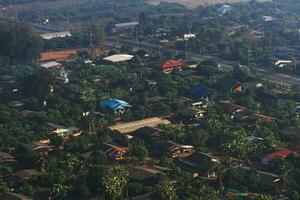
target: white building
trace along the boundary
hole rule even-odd
[[[57,32],[42,34],[40,35],[43,39],[48,40],[50,40],[54,38],[59,38],[70,37],[72,36],[70,32],[69,31],[65,31],[63,32]]]

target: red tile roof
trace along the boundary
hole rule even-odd
[[[296,146],[291,148],[285,149],[278,151],[269,153],[264,156],[271,159],[281,158],[284,158],[288,156],[289,154],[296,153],[300,152],[300,145]]]

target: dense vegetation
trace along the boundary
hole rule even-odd
[[[31,26],[24,23],[2,22],[0,32],[0,150],[14,156],[18,163],[14,165],[0,165],[0,194],[7,192],[21,193],[36,199],[88,199],[92,198],[112,200],[130,198],[147,193],[158,199],[166,200],[249,199],[267,200],[277,199],[283,195],[289,199],[296,200],[300,198],[300,188],[299,153],[294,153],[283,159],[274,159],[266,166],[261,165],[260,158],[268,153],[299,145],[300,139],[286,134],[286,129],[300,126],[299,114],[296,110],[300,95],[300,87],[285,88],[281,85],[260,79],[258,75],[261,70],[280,71],[273,64],[276,58],[273,54],[278,50],[292,49],[283,59],[298,59],[299,32],[297,27],[300,23],[299,9],[300,3],[294,0],[285,5],[283,0],[265,3],[236,4],[231,12],[220,14],[216,12],[216,6],[204,8],[200,7],[190,11],[177,4],[164,4],[157,6],[150,6],[141,1],[95,1],[80,7],[44,11],[42,17],[47,18],[55,25],[67,19],[75,23],[85,23],[81,30],[74,33],[72,37],[58,38],[42,42]],[[197,153],[215,154],[222,159],[219,164],[204,161],[196,171],[201,171],[200,176],[194,177],[178,164],[184,157],[173,158],[166,154],[152,138],[136,137],[130,139],[125,135],[111,130],[107,127],[118,123],[144,119],[151,117],[166,117],[173,123],[166,125],[158,125],[163,140],[181,144],[193,145]],[[54,50],[75,47],[83,47],[71,61],[62,62],[64,70],[46,70],[38,65],[37,60],[41,50]],[[185,97],[191,97],[191,90],[199,86],[209,88],[210,94],[208,105],[203,118],[185,119],[178,112],[192,105]],[[163,59],[190,59],[185,54],[185,49],[191,53],[208,54],[213,58],[199,62],[194,70],[185,68],[166,74],[153,66]],[[120,48],[105,47],[106,35],[158,44],[160,39],[166,39],[174,42],[173,48],[155,49],[145,49],[150,56],[142,56],[141,52],[130,46],[122,44]],[[165,173],[157,173],[149,183],[131,179],[130,167],[150,165],[167,169]],[[122,115],[104,110],[99,103],[107,98],[116,98],[129,102],[132,108]],[[50,131],[49,122],[69,127],[77,127],[84,132],[78,136],[71,136],[66,140]],[[117,161],[112,159],[104,149],[105,143],[127,148],[128,152],[126,159]],[[36,178],[19,181],[15,185],[11,178],[16,171],[23,169],[36,169],[39,173]],[[138,20],[141,24],[133,30],[126,30],[120,34],[111,31],[112,23]],[[136,55],[131,61],[116,63],[108,63],[102,58],[117,53],[126,53]],[[34,150],[28,150],[28,145],[38,141],[44,141],[54,149],[47,153],[40,153]],[[237,112],[228,112],[219,102],[229,101],[247,110],[245,116]],[[170,29],[170,36],[158,39],[152,36],[158,28]],[[225,88],[227,82],[241,83],[244,89],[238,93]],[[260,173],[260,169],[275,174],[279,181],[271,183]],[[35,21],[40,12],[21,13],[21,19]],[[231,66],[219,66],[219,58],[237,62]],[[188,40],[180,40],[183,34],[188,33],[189,30],[197,36]],[[109,23],[95,23],[97,18],[114,17]],[[298,70],[293,68],[285,67],[280,72],[297,74]],[[279,19],[267,23],[261,18],[266,15]],[[201,172],[205,169],[216,176],[211,180]],[[267,96],[274,91],[281,91],[281,96]],[[253,135],[260,140],[255,142],[248,139]],[[23,106],[14,106],[15,101],[21,101]],[[65,80],[64,72],[68,72],[68,81]],[[259,37],[253,37],[253,32],[259,33]],[[183,74],[192,70],[192,76]],[[250,170],[243,170],[242,166],[248,166]],[[267,117],[264,121],[257,115]]]

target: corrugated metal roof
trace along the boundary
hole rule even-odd
[[[125,54],[114,54],[116,55],[112,55],[104,58],[104,60],[115,63],[118,62],[122,62],[131,60],[134,56],[133,55]]]
[[[141,120],[131,122],[127,123],[123,123],[108,127],[109,129],[117,131],[121,133],[129,133],[146,126],[150,127],[154,127],[158,125],[159,124],[168,124],[172,123],[168,120],[161,118],[155,117],[153,118],[149,118]]]
[[[110,109],[115,110],[122,108],[124,108],[133,107],[128,103],[127,102],[117,99],[109,99],[102,101],[100,104],[101,107],[105,108],[109,107]]]

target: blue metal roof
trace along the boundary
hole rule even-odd
[[[203,97],[210,91],[206,88],[201,86],[200,86],[193,88],[191,91],[191,93],[194,97],[199,98]]]
[[[131,107],[131,105],[124,101],[117,99],[108,99],[100,102],[100,106],[103,108],[107,108],[107,107],[113,110],[121,109],[123,108],[127,108]]]

